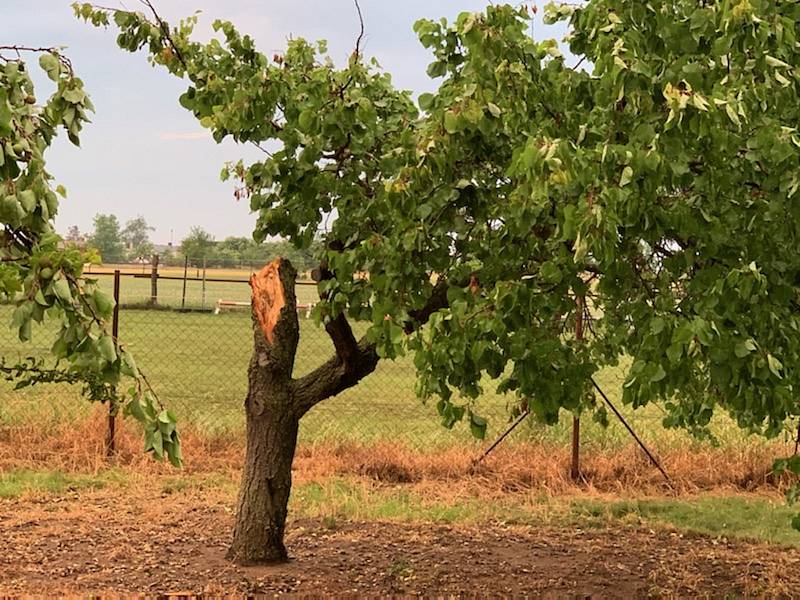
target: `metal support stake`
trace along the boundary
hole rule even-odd
[[[112,337],[116,347],[117,344],[119,329],[120,280],[120,270],[114,270],[113,297],[115,301],[112,318]],[[110,404],[107,420],[106,456],[110,458],[115,454],[115,416],[116,408],[115,404]]]

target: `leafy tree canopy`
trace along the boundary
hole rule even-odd
[[[0,359],[0,372],[18,382],[17,387],[48,382],[83,383],[90,400],[109,403],[114,411],[121,409],[145,424],[147,450],[151,450],[159,457],[166,455],[176,464],[181,462],[180,445],[173,415],[161,407],[130,353],[108,331],[114,304],[112,299],[97,286],[96,280],[83,277],[83,263],[97,259],[63,243],[52,226],[59,206],[58,195],[66,196],[63,186],[53,186],[51,176],[46,169],[45,153],[59,132],[65,133],[73,144],[78,145],[80,133],[93,107],[69,60],[58,49],[0,46],[0,252],[0,295],[16,304],[11,323],[24,343],[32,338],[35,324],[48,319],[59,324],[51,350],[56,365],[33,359],[15,365]],[[39,64],[55,89],[44,103],[38,102],[26,61],[20,57],[28,54],[39,55]]]
[[[108,263],[122,262],[126,257],[125,249],[120,224],[116,216],[112,214],[96,214],[93,221],[94,229],[88,240],[89,245],[97,250],[102,261]]]
[[[154,247],[150,239],[150,232],[154,230],[141,215],[133,219],[128,221],[121,233],[122,240],[127,248],[127,254],[129,259],[150,258],[154,251]]]
[[[798,215],[798,35],[800,4],[790,1],[719,2],[592,0],[581,6],[549,6],[548,20],[570,22],[569,50],[592,68],[588,72],[568,65],[552,40],[536,41],[527,36],[527,10],[502,4],[459,16],[455,23],[419,21],[414,28],[434,57],[427,73],[441,82],[438,91],[420,96],[418,105],[357,49],[341,70],[325,57],[325,44],[292,39],[284,55],[265,56],[229,22],[214,22],[219,38],[203,44],[192,39],[195,16],[173,27],[140,13],[75,6],[76,13],[100,26],[115,21],[122,49],[146,49],[152,61],[189,82],[180,100],[218,140],[277,144],[279,149],[259,163],[236,165],[222,174],[239,178],[258,217],[255,236],[282,235],[307,248],[326,215],[337,214],[324,238],[327,276],[321,283],[323,320],[341,313],[373,322],[368,336],[383,357],[410,350],[420,371],[419,393],[439,395],[441,414],[456,421],[465,411],[453,403],[453,389],[470,399],[478,396],[485,373],[525,399],[542,421],[553,422],[562,408],[579,410],[590,374],[628,354],[632,359],[624,399],[636,406],[664,399],[670,425],[701,429],[720,406],[744,428],[774,436],[799,409],[795,398],[800,350],[797,304],[800,258],[785,249],[796,246]],[[562,334],[577,297],[586,296],[601,315],[590,341],[579,346]],[[423,329],[414,330],[415,312],[442,290],[447,300]]]
[[[204,262],[211,254],[214,246],[214,237],[208,232],[199,227],[192,227],[188,236],[181,241],[180,250],[184,256],[189,258],[190,263],[194,266],[202,266]]]

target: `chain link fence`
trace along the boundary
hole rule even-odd
[[[121,266],[119,337],[129,347],[164,404],[176,413],[180,422],[208,435],[241,435],[245,426],[243,405],[247,383],[246,371],[253,345],[249,306],[248,271],[160,268],[155,278],[149,265]],[[448,430],[442,426],[433,401],[424,404],[414,393],[416,375],[410,356],[393,361],[381,361],[376,371],[350,390],[317,405],[301,422],[301,443],[352,442],[369,444],[381,441],[399,442],[421,449],[454,444],[476,444],[465,423]],[[35,422],[47,425],[86,417],[92,410],[76,386],[44,385],[14,391],[12,382],[0,381],[0,428]],[[47,356],[56,324],[48,323],[34,329],[32,342],[21,344],[7,326],[14,306],[0,304],[0,355],[9,363],[28,356]],[[310,372],[335,352],[325,331],[304,314],[300,318],[301,337],[296,360],[295,377]],[[501,434],[509,425],[509,408],[515,397],[494,394],[494,382],[486,382],[484,396],[478,400],[477,411],[489,421],[487,440]],[[685,442],[685,434],[665,434],[660,423],[664,414],[655,406],[635,413],[621,406],[623,413],[646,441]],[[573,419],[565,413],[559,426],[545,427],[529,419],[513,432],[512,438],[569,445]],[[631,443],[628,432],[611,417],[613,425],[606,430],[586,417],[582,426],[583,446],[612,447]],[[619,406],[625,366],[600,372],[597,378],[607,395]],[[310,306],[318,296],[313,282],[299,280],[296,292],[300,306]],[[110,293],[113,286],[113,269],[95,269],[94,275]],[[355,323],[356,335],[365,328]]]
[[[246,272],[231,273],[196,270],[184,279],[162,268],[159,273],[157,297],[151,296],[151,275],[137,266],[121,267],[120,286],[119,338],[131,351],[165,406],[175,412],[180,422],[208,435],[239,434],[245,429],[243,404],[247,385],[246,371],[252,349],[252,332],[249,306],[250,290]],[[414,394],[415,373],[410,357],[393,361],[382,361],[377,370],[355,387],[318,405],[302,419],[301,441],[306,443],[351,441],[368,444],[383,440],[401,441],[418,448],[471,440],[467,426],[448,431],[441,426],[433,403],[422,403]],[[14,390],[12,382],[2,381],[0,385],[0,426],[59,423],[88,416],[92,410],[76,386],[49,384]],[[312,282],[299,282],[296,292],[300,309],[301,338],[297,354],[295,376],[302,376],[329,358],[335,350],[324,330],[306,316],[317,295],[316,288]],[[0,305],[0,354],[9,364],[29,356],[47,356],[57,323],[46,323],[34,328],[32,340],[24,345],[17,340],[15,331],[6,326],[15,307],[10,304]],[[492,395],[485,409],[499,418],[499,426],[507,422],[506,398]],[[95,271],[94,276],[110,293],[113,287],[113,270]],[[355,324],[356,334],[363,328]]]

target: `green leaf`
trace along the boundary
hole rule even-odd
[[[39,289],[35,295],[34,299],[36,303],[42,306],[46,307],[50,306],[50,302],[46,299],[41,289]]]
[[[39,65],[47,74],[52,81],[57,81],[60,70],[60,63],[57,57],[51,53],[43,53],[39,58]]]
[[[555,261],[549,261],[542,264],[540,268],[540,274],[545,282],[553,284],[557,284],[561,281],[563,276],[561,271]]]
[[[316,120],[316,112],[311,109],[306,109],[299,114],[298,120],[298,124],[301,130],[305,132],[310,132]]]
[[[619,184],[621,188],[627,185],[631,182],[633,175],[633,169],[629,166],[627,166],[623,169]]]
[[[110,335],[104,335],[97,341],[97,346],[100,356],[109,362],[113,362],[116,361],[117,357],[114,341]]]
[[[767,64],[772,67],[785,68],[789,69],[792,68],[791,65],[785,62],[770,55],[766,55],[765,58]]]
[[[152,434],[150,440],[154,454],[158,459],[162,459],[164,454],[164,448],[162,435],[160,430],[154,430]]]
[[[115,302],[109,295],[98,288],[93,291],[92,297],[99,312],[102,316],[107,318],[112,314]]]
[[[73,300],[72,294],[69,283],[66,279],[60,278],[53,282],[53,291],[58,299],[67,304],[71,304]]]
[[[473,412],[470,412],[470,429],[471,433],[475,438],[484,440],[488,424],[485,418],[479,416]]]
[[[17,193],[17,197],[24,210],[28,213],[32,213],[37,205],[36,197],[34,191],[27,189],[29,190],[24,190]]]
[[[139,377],[139,372],[136,363],[132,354],[131,353],[121,349],[120,352],[122,360],[122,366],[121,371],[122,373],[131,377]]]
[[[459,118],[456,114],[451,111],[449,111],[444,114],[444,126],[446,131],[450,134],[454,134],[458,132],[460,128],[459,125]]]
[[[782,378],[781,371],[783,367],[782,363],[775,357],[771,354],[768,354],[767,357],[768,366],[771,372],[778,378]]]
[[[0,133],[5,135],[11,132],[11,122],[13,114],[9,105],[7,91],[4,89],[0,89]],[[0,166],[4,165],[2,147],[0,147]]]
[[[653,335],[657,335],[661,333],[664,329],[665,323],[664,319],[660,317],[655,317],[651,322],[651,332]]]
[[[430,110],[432,106],[435,99],[434,94],[428,93],[424,93],[419,96],[418,102],[421,110],[426,111]]]
[[[753,341],[748,339],[748,340],[738,342],[734,348],[734,352],[735,356],[739,358],[743,358],[747,356],[752,352],[756,350],[756,347]]]
[[[126,404],[125,409],[125,413],[130,415],[134,417],[137,421],[142,422],[146,421],[146,416],[140,403],[139,399],[134,397]]]
[[[63,95],[64,99],[73,104],[79,104],[83,102],[86,97],[86,93],[82,90],[78,88],[76,88],[65,91]]]
[[[399,346],[403,343],[405,335],[403,328],[392,321],[389,325],[390,341],[395,346]]]
[[[667,374],[665,370],[661,364],[657,364],[656,372],[652,375],[650,379],[650,383],[656,383],[664,379]]]
[[[20,342],[26,342],[31,340],[32,334],[32,322],[30,317],[19,326],[18,335]]]
[[[166,448],[168,457],[170,462],[174,467],[179,468],[181,467],[183,461],[181,447],[177,432],[173,432],[172,436],[173,440]]]

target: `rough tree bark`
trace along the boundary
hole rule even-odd
[[[363,339],[357,342],[345,317],[341,315],[326,323],[326,330],[334,343],[335,355],[312,372],[297,380],[291,378],[299,337],[299,327],[294,289],[296,272],[288,261],[278,258],[251,277],[254,348],[248,371],[248,392],[245,402],[247,433],[246,452],[233,539],[227,557],[240,564],[264,564],[288,560],[283,541],[291,483],[291,469],[295,451],[300,418],[317,403],[354,385],[375,369],[378,359],[374,346]]]
[[[277,259],[251,277],[254,347],[248,370],[248,391],[245,403],[247,437],[246,452],[233,539],[228,555],[234,561],[243,564],[266,563],[287,560],[287,554],[283,541],[287,507],[291,486],[291,469],[300,419],[292,405],[291,378],[299,336],[294,287],[296,272],[288,261]]]

